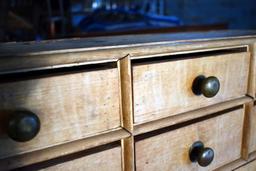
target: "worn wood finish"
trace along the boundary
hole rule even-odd
[[[103,171],[122,171],[121,152],[121,148],[120,146],[112,149],[107,150],[93,154],[80,158],[63,163],[43,169],[39,169],[42,171],[64,171],[62,170],[69,171],[75,171],[73,170],[80,171],[86,171],[84,170],[92,171],[96,170]]]
[[[155,136],[140,140],[135,143],[136,169],[138,171],[146,170],[149,171],[162,170],[160,171],[179,170],[212,170],[240,158],[241,156],[241,147],[243,124],[244,115],[243,114],[243,109],[239,109],[222,115],[191,125]],[[209,166],[204,168],[195,163],[190,162],[188,154],[190,146],[196,141],[200,140],[207,146],[213,148],[215,155],[214,160]]]
[[[44,149],[32,152],[19,155],[5,159],[0,160],[0,170],[9,170],[33,164],[34,163],[43,162],[47,160],[52,159],[70,154],[85,150],[116,141],[126,138],[127,138],[131,135],[128,132],[122,129],[118,128],[117,130],[113,130],[108,132],[105,132],[95,136],[86,138],[81,140],[77,140],[72,142],[67,143]]]
[[[245,165],[237,169],[234,170],[236,171],[255,171],[256,169],[256,160],[255,160],[253,161],[252,161]]]
[[[245,97],[239,98],[234,100],[226,101],[222,103],[209,106],[195,110],[183,113],[178,115],[172,116],[154,121],[141,124],[134,124],[134,130],[133,135],[137,135],[141,134],[155,130],[170,126],[184,122],[206,116],[226,109],[245,104],[249,103],[253,101],[254,100],[247,96]]]
[[[181,60],[168,61],[159,63],[137,64],[133,64],[133,81],[134,103],[134,119],[135,123],[141,123],[174,115],[210,105],[244,96],[247,92],[247,87],[249,67],[250,58],[249,53],[237,53],[233,54],[219,55],[208,57],[196,58]],[[212,76],[216,76],[220,81],[220,92],[213,98],[208,98],[201,96],[194,95],[191,88],[194,79],[199,75]]]
[[[41,128],[39,134],[31,141],[24,143],[18,143],[9,139],[2,128],[0,138],[0,158],[3,158],[52,146],[80,139],[108,130],[114,129],[120,127],[120,121],[119,87],[118,71],[116,67],[112,69],[100,70],[94,71],[52,76],[45,78],[41,78],[29,80],[13,82],[9,82],[0,84],[0,98],[1,102],[0,107],[1,124],[3,128],[5,121],[3,116],[8,115],[8,110],[25,109],[30,110],[38,115],[41,121]]]
[[[121,95],[122,113],[122,126],[130,132],[132,133],[133,131],[133,116],[132,89],[132,79],[131,66],[131,62],[129,56],[125,57],[118,61],[119,70],[120,74],[121,86],[120,84],[121,91]]]

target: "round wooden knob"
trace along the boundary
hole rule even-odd
[[[34,138],[38,133],[40,129],[40,121],[37,115],[31,112],[27,111],[17,111],[13,113],[10,116],[8,123],[7,132],[9,137],[14,140],[18,142],[23,142],[28,141]]]
[[[213,149],[206,147],[204,147],[204,144],[200,141],[196,141],[191,147],[189,153],[190,160],[193,162],[198,162],[199,165],[203,167],[209,166],[213,160],[214,158],[214,153]]]
[[[216,96],[219,91],[220,87],[220,83],[218,79],[219,78],[217,78],[213,76],[207,77],[207,78],[203,76],[199,76],[194,80],[192,89],[194,93],[194,94],[199,95],[203,94],[205,97],[210,98]]]

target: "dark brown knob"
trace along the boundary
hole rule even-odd
[[[207,77],[207,78],[203,76],[199,76],[194,80],[193,84],[192,89],[194,93],[194,94],[199,95],[203,94],[205,97],[210,98],[216,96],[219,91],[220,87],[220,83],[218,79],[219,78],[217,78],[213,76]]]
[[[12,113],[9,118],[7,130],[8,136],[12,139],[18,142],[23,142],[28,141],[34,138],[38,133],[40,129],[40,121],[37,115],[31,112],[27,111],[17,111],[13,113]]]
[[[200,141],[196,141],[191,147],[189,153],[190,160],[193,162],[198,162],[199,165],[203,167],[210,165],[214,158],[214,153],[213,149],[212,149],[208,147],[204,147],[204,144]]]

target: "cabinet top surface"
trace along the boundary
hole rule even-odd
[[[0,56],[20,56],[50,54],[60,53],[79,52],[95,50],[134,47],[152,45],[171,44],[175,45],[180,44],[187,44],[198,41],[219,40],[231,39],[244,38],[256,38],[256,31],[247,31],[232,30],[228,31],[221,31],[199,32],[184,33],[168,34],[156,34],[134,35],[117,36],[107,37],[85,38],[66,39],[56,40],[52,40],[37,42],[18,42],[0,43]]]

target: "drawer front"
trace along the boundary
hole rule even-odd
[[[184,127],[147,138],[143,137],[139,137],[135,138],[136,167],[137,171],[145,171],[143,170],[152,171],[159,170],[163,171],[178,170],[188,171],[195,170],[212,170],[237,159],[241,156],[241,150],[242,132],[244,115],[243,113],[243,109],[237,109],[237,110],[206,120]],[[190,147],[197,141],[203,142],[205,147],[209,147],[213,149],[214,153],[214,158],[211,164],[206,167],[202,167],[196,162],[191,162],[189,156]]]
[[[133,81],[134,103],[134,119],[135,123],[141,123],[174,115],[221,102],[240,97],[245,95],[247,91],[247,84],[249,68],[249,54],[244,52],[242,53],[238,53],[205,57],[180,60],[175,60],[163,62],[147,64],[138,64],[134,63],[133,68]],[[210,99],[202,95],[195,95],[192,90],[194,79],[201,75],[206,77],[216,76],[220,83],[220,88],[218,94]]]
[[[249,136],[249,153],[256,151],[256,106],[254,105],[250,111],[251,111],[249,115],[249,123],[250,121],[249,126],[250,124],[249,128],[249,132],[250,130],[249,134],[250,138]]]
[[[251,162],[241,167],[240,167],[234,171],[255,171],[256,169],[256,161],[255,160]]]
[[[121,152],[121,148],[120,146],[115,148],[100,152],[86,156],[73,160],[63,163],[56,165],[43,169],[41,170],[48,171],[64,171],[62,170],[69,171],[93,171],[97,170],[102,171],[122,171]]]
[[[0,84],[0,98],[1,102],[0,107],[0,121],[3,126],[9,121],[8,117],[10,116],[9,110],[23,109],[31,111],[39,117],[41,125],[40,131],[35,138],[27,142],[18,143],[12,140],[7,136],[5,127],[0,128],[0,158],[12,155],[35,150],[79,139],[108,130],[120,127],[119,84],[118,75],[118,71],[115,67],[111,69],[100,70],[56,76],[15,82],[11,82]]]

